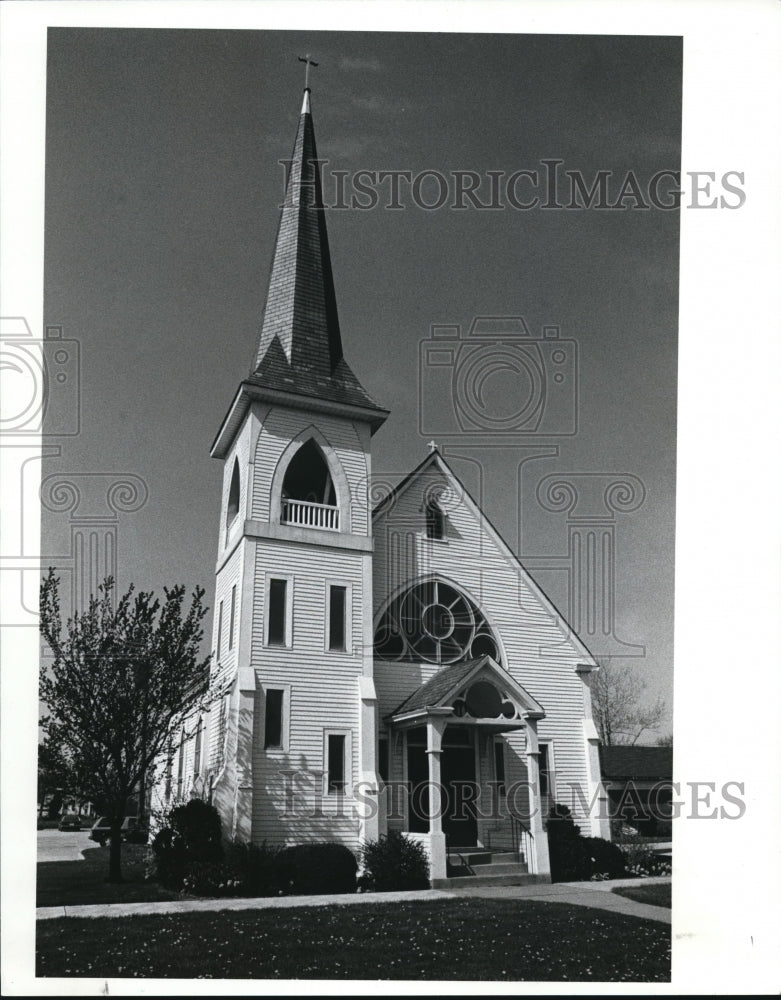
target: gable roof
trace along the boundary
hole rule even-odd
[[[456,495],[463,497],[465,504],[480,521],[488,534],[506,558],[520,571],[530,588],[542,603],[567,626],[569,636],[587,660],[587,666],[598,670],[595,658],[583,641],[569,625],[552,600],[528,572],[517,555],[510,547],[439,452],[438,448],[434,447],[431,452],[376,505],[372,513],[373,519],[383,515],[403,493],[407,491],[415,481],[435,465],[455,489]]]
[[[600,746],[600,763],[603,778],[626,779],[672,779],[673,752],[672,747],[644,746],[630,746],[614,745],[612,746]]]
[[[489,655],[478,657],[443,667],[405,699],[390,715],[394,717],[410,714],[444,706],[458,691],[462,686],[485,668],[513,693],[529,712],[536,716],[544,717],[545,713],[543,707],[505,670]]]

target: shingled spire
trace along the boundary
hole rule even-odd
[[[247,384],[274,390],[375,410],[386,414],[363,388],[344,359],[334,287],[314,130],[310,106],[310,94],[308,86],[305,91],[280,220],[256,359]]]

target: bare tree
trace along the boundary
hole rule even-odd
[[[665,715],[666,705],[661,696],[650,702],[646,700],[646,681],[637,675],[632,667],[620,665],[609,658],[597,658],[599,669],[593,677],[591,687],[594,720],[604,745],[635,744],[643,732],[657,729]]]

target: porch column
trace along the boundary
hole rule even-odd
[[[526,751],[528,776],[530,787],[530,827],[534,842],[536,875],[550,876],[550,864],[547,837],[547,833],[543,827],[542,800],[540,785],[539,748],[537,729],[538,716],[534,713],[524,713],[526,728]]]
[[[445,836],[442,829],[442,801],[441,768],[442,738],[447,722],[444,718],[429,717],[427,721],[427,746],[429,781],[429,834],[430,856],[430,880],[445,878],[447,873]]]

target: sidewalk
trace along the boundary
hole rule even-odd
[[[121,917],[149,914],[172,914],[229,910],[285,909],[300,907],[427,901],[454,898],[474,897],[504,899],[534,899],[542,902],[567,903],[602,909],[670,924],[671,914],[670,909],[635,902],[611,892],[612,887],[670,882],[669,876],[656,878],[593,882],[544,884],[508,886],[378,893],[247,898],[177,900],[173,901],[45,907],[37,908],[36,915],[38,920],[66,917],[94,918],[99,917]]]

